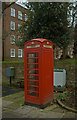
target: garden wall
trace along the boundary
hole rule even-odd
[[[75,76],[75,62],[70,62],[66,60],[65,61],[61,60],[58,60],[54,61],[54,68],[57,69],[65,69],[66,71],[66,83],[67,87],[74,87],[76,83]],[[15,67],[15,77],[13,81],[16,82],[17,78],[20,77],[24,77],[24,63],[23,62],[21,63],[2,63],[2,73],[3,81],[7,81],[8,83],[9,79],[6,75],[6,68],[9,67]]]
[[[15,69],[15,76],[16,77],[12,78],[12,83],[16,84],[18,80],[21,80],[17,78],[22,77],[24,77],[24,63],[23,62],[21,63],[17,62],[15,63],[2,63],[2,82],[4,85],[8,85],[9,84],[9,80],[10,78],[6,76],[6,68],[10,67],[14,67]]]
[[[58,60],[54,61],[54,68],[57,69],[65,69],[66,71],[66,86],[69,87],[76,87],[76,77],[75,73],[76,67],[75,60],[69,60],[71,59],[67,60]]]

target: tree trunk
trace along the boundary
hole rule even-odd
[[[76,60],[77,58],[77,20],[76,23],[75,30],[74,43],[75,43],[74,46],[74,52]]]
[[[67,58],[66,57],[66,48],[64,46],[63,51],[63,59]]]

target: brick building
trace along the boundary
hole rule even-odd
[[[54,58],[56,59],[60,59],[63,54],[63,50],[57,46],[56,46],[54,50]],[[75,57],[74,56],[73,50],[74,46],[74,44],[73,42],[70,46],[69,44],[66,50],[66,55],[70,57],[71,58]]]
[[[17,40],[21,40],[20,36],[18,36],[20,35],[16,36],[16,30],[20,27],[23,22],[27,20],[28,16],[27,15],[27,9],[21,6],[16,3],[13,3],[9,5],[8,8],[7,8],[4,10],[2,18],[3,18],[2,22],[3,34],[3,41],[2,39],[3,43],[3,48],[2,46],[3,50],[2,59],[5,60],[12,60],[10,61],[15,60],[23,60],[24,54],[24,53],[23,49],[20,48],[15,45],[15,43]]]

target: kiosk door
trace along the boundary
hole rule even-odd
[[[38,54],[40,53],[36,52],[31,52],[33,53],[27,53],[27,95],[37,97],[39,97],[39,70],[38,67],[39,69],[38,60]]]

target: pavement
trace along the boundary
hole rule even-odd
[[[23,90],[24,92],[24,89],[23,88],[19,88],[17,89],[13,87],[14,88],[10,87],[2,87],[2,97],[12,94],[19,92]]]
[[[77,118],[77,114],[73,112],[69,111],[65,109],[60,106],[55,102],[47,107],[43,109],[38,108],[33,106],[26,105],[22,105],[24,104],[25,97],[24,99],[24,91],[22,91],[12,94],[2,97],[2,118],[58,118],[60,120],[63,118],[70,118],[75,119]],[[56,101],[56,98],[62,93],[54,93],[54,101]]]

